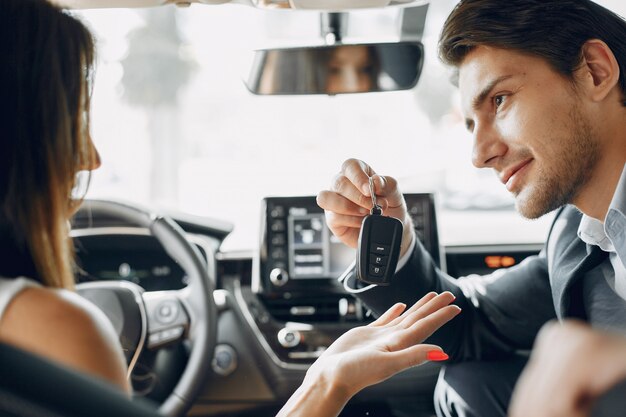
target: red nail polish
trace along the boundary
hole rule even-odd
[[[427,354],[427,359],[431,361],[445,361],[445,360],[449,359],[449,357],[446,353],[439,351],[429,351]]]

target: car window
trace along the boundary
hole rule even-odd
[[[93,95],[92,133],[103,160],[103,167],[93,175],[88,197],[114,197],[226,220],[235,224],[235,230],[224,243],[224,250],[256,248],[261,198],[268,196],[311,195],[329,187],[343,160],[353,157],[368,161],[378,172],[398,178],[404,192],[436,191],[442,210],[442,241],[447,244],[519,241],[541,242],[549,221],[525,223],[514,212],[513,200],[491,171],[475,169],[470,163],[471,138],[463,126],[456,89],[449,83],[449,73],[436,59],[436,43],[439,29],[456,1],[442,0],[430,4],[424,37],[426,61],[418,86],[410,91],[329,96],[261,97],[250,94],[242,81],[252,49],[270,46],[320,44],[318,12],[265,12],[242,6],[194,6],[189,8],[163,7],[148,9],[107,9],[76,12],[97,35],[99,59]],[[352,14],[347,42],[390,40],[396,35],[398,9],[383,11],[362,11]],[[518,222],[523,233],[514,236],[499,224]],[[600,2],[618,11],[619,0]]]

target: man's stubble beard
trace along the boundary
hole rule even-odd
[[[533,184],[528,184],[516,197],[516,207],[521,215],[530,219],[536,219],[567,204],[571,204],[589,180],[600,157],[599,141],[595,136],[590,124],[577,107],[573,107],[570,113],[570,141],[563,141],[561,160],[556,160],[549,166],[541,166],[536,167],[537,181]]]

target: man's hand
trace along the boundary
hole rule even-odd
[[[578,322],[570,321],[563,324],[551,323],[543,327],[538,337],[530,360],[515,388],[509,412],[509,417],[588,417],[595,400],[620,381],[626,378],[626,338],[620,336],[592,330],[589,326]]]
[[[413,237],[413,227],[411,219],[407,212],[406,203],[393,177],[376,175],[373,169],[364,162],[356,159],[348,159],[342,165],[341,172],[335,176],[331,189],[322,191],[317,196],[317,204],[325,210],[326,221],[331,231],[345,244],[353,248],[357,247],[358,238],[363,217],[369,214],[372,204],[369,185],[369,177],[373,175],[375,184],[375,193],[377,197],[377,202],[382,208],[384,215],[397,218],[403,223],[404,229],[402,241],[402,248],[400,256],[404,255]]]

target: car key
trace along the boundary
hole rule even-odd
[[[400,253],[403,230],[403,225],[401,221],[393,217],[383,216],[382,209],[377,203],[374,187],[374,182],[371,176],[369,182],[371,196],[373,205],[370,214],[363,219],[358,242],[357,260],[356,265],[357,276],[362,282],[384,286],[390,284],[391,279],[395,272]]]

